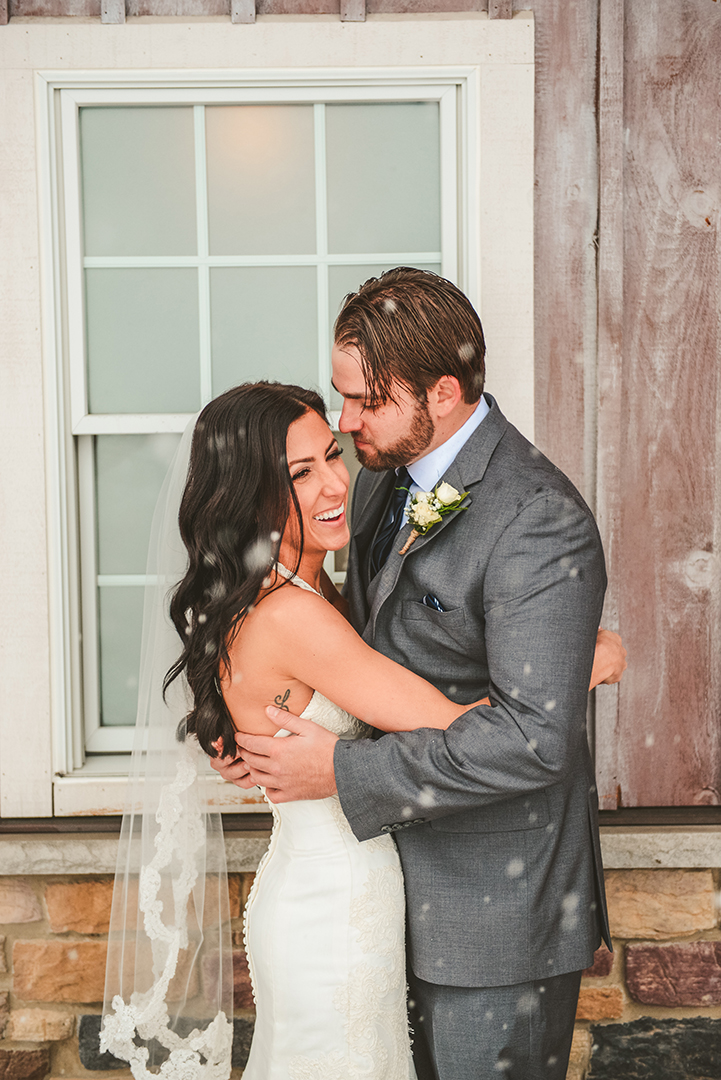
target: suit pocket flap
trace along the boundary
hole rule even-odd
[[[548,801],[544,792],[538,792],[511,800],[502,801],[458,814],[454,814],[431,820],[431,829],[443,832],[468,833],[485,833],[523,831],[545,827],[549,821]]]
[[[442,629],[451,630],[465,626],[465,613],[462,607],[445,611],[440,611],[425,605],[420,601],[406,600],[402,602],[401,614],[402,620],[413,620],[426,623],[430,626],[438,627]]]

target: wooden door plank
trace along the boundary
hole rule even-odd
[[[622,444],[619,456],[619,517],[611,570],[617,581],[620,624],[632,661],[620,692],[618,782],[623,805],[721,805],[721,743],[719,515],[719,328],[720,256],[718,236],[721,164],[721,111],[720,107],[721,9],[702,0],[645,0],[644,4],[627,4],[624,84],[625,186],[624,312],[621,402]]]
[[[624,0],[602,0],[599,13],[599,33],[600,57],[598,114],[599,138],[598,311],[598,338],[597,517],[604,545],[609,576],[603,623],[609,629],[619,630],[618,531],[621,506],[621,412],[622,390],[624,218],[623,211],[623,88],[624,66]],[[600,809],[615,810],[618,804],[619,773],[618,686],[600,688],[595,695],[595,758]]]
[[[485,11],[487,10],[488,0],[367,0],[367,14],[410,14],[419,15],[431,13]]]
[[[537,445],[569,476],[593,506],[596,330],[596,251],[594,243],[598,212],[596,96],[597,0],[581,0],[569,5],[566,0],[533,0],[536,33],[536,89],[535,93],[536,139],[535,241],[535,428]]]

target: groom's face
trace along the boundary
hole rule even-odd
[[[376,472],[409,464],[423,455],[433,439],[435,428],[426,403],[417,399],[400,382],[394,385],[395,400],[376,405],[371,402],[362,368],[360,354],[355,346],[335,344],[332,353],[333,385],[344,400],[339,426],[341,432],[352,434],[357,456],[363,466]]]

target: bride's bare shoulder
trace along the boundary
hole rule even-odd
[[[332,605],[317,593],[288,584],[271,588],[261,596],[254,606],[253,615],[257,623],[271,623],[286,626],[289,620],[314,620],[339,617]]]

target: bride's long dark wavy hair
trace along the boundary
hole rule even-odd
[[[234,727],[220,691],[220,674],[229,663],[229,649],[274,562],[293,505],[300,527],[299,566],[303,543],[302,517],[287,463],[286,442],[289,426],[310,410],[327,420],[323,399],[315,392],[300,387],[268,382],[238,385],[210,402],[200,414],[193,433],[188,474],[179,512],[179,530],[189,556],[188,570],[171,597],[170,615],[184,645],[181,655],[165,676],[164,691],[183,671],[193,695],[193,707],[179,727],[178,738],[194,732],[205,753],[216,757],[219,751],[211,744],[221,738],[224,753],[235,754]]]

